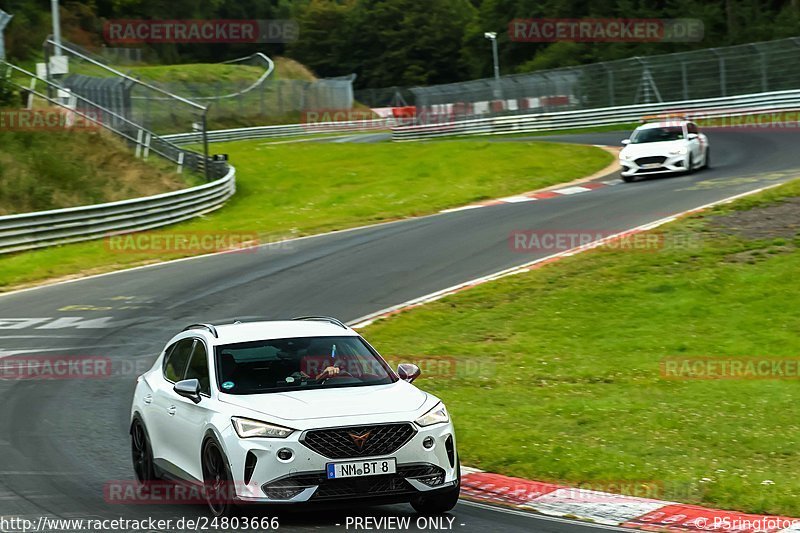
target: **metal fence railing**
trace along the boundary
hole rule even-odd
[[[216,130],[207,131],[208,143],[290,137],[332,133],[345,133],[376,132],[388,129],[386,122],[382,121],[355,121],[327,122],[265,126]],[[197,133],[168,134],[166,138],[171,142],[180,145],[191,144],[199,142],[201,136]]]
[[[441,122],[443,116],[450,120],[602,108],[663,102],[696,100],[748,94],[800,89],[800,70],[789,68],[800,54],[800,37],[773,41],[619,60],[501,77],[499,81],[488,79],[411,89],[420,122]]]
[[[206,108],[206,126],[213,123],[217,128],[291,121],[299,122],[303,111],[318,109],[351,109],[354,103],[353,82],[356,75],[314,80],[284,79],[276,77],[274,61],[260,52],[221,64],[242,66],[241,72],[234,80],[221,76],[204,81],[164,80],[144,80],[107,65],[109,52],[102,49],[101,56],[72,43],[62,43],[62,51],[69,57],[71,74],[60,79],[65,87],[78,91],[93,90],[95,95],[100,92],[116,91],[126,94],[126,112],[132,120],[157,133],[177,133],[202,129],[201,118],[174,97],[178,96]],[[46,41],[45,53],[50,55],[54,54],[54,42]],[[120,87],[109,86],[110,80],[115,80]]]
[[[795,90],[760,93],[727,97],[621,106],[556,112],[468,119],[431,124],[421,124],[392,128],[393,141],[408,141],[455,135],[482,135],[536,132],[633,123],[648,115],[682,116],[695,121],[702,126],[740,126],[749,123],[734,118],[770,114],[776,115],[766,117],[768,127],[798,127],[797,119],[785,112],[800,110],[800,89]],[[757,123],[748,127],[760,127]]]

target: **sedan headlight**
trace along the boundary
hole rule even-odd
[[[620,159],[626,161],[630,161],[632,160],[632,156],[623,152],[620,152]]]
[[[231,420],[236,432],[240,438],[264,437],[271,438],[286,438],[295,431],[287,428],[250,419],[238,417],[232,417]]]
[[[682,147],[677,149],[676,149],[669,152],[670,155],[684,155],[688,152],[686,147]]]
[[[444,404],[440,402],[432,409],[422,416],[417,419],[416,422],[419,426],[425,427],[440,423],[445,423],[449,421],[449,415]]]

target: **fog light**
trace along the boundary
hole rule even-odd
[[[424,448],[429,450],[433,448],[435,443],[434,438],[430,436],[429,436],[424,439],[422,444]]]
[[[288,461],[293,458],[293,453],[291,449],[286,448],[282,448],[277,452],[277,456],[280,460],[284,461]]]

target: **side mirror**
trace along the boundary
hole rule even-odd
[[[622,145],[627,145],[631,143],[630,139],[623,139],[621,142]]]
[[[417,365],[405,363],[399,365],[397,371],[399,378],[409,383],[413,382],[416,378],[420,376],[421,372],[420,368]]]
[[[689,140],[693,140],[698,138],[698,134],[694,133],[689,133],[687,137]]]
[[[188,379],[177,382],[172,389],[179,395],[187,398],[191,400],[196,404],[200,402],[201,399],[200,394],[200,382],[196,379]]]

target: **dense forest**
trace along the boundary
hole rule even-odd
[[[648,55],[758,41],[800,35],[800,0],[284,0],[62,0],[62,23],[66,39],[88,47],[103,47],[103,24],[110,19],[295,19],[299,25],[299,39],[287,44],[232,44],[152,45],[148,47],[164,62],[219,61],[256,50],[286,55],[306,64],[322,77],[357,73],[357,87],[406,86],[453,82],[492,75],[491,45],[482,35],[487,31],[497,31],[501,71],[507,74],[642,55]],[[578,43],[572,42],[536,43],[511,41],[506,30],[512,18],[588,18],[697,18],[704,22],[705,34],[701,41],[684,43]],[[41,43],[50,30],[49,0],[1,0],[0,7],[15,16],[5,34],[9,58],[26,61],[41,54]]]

